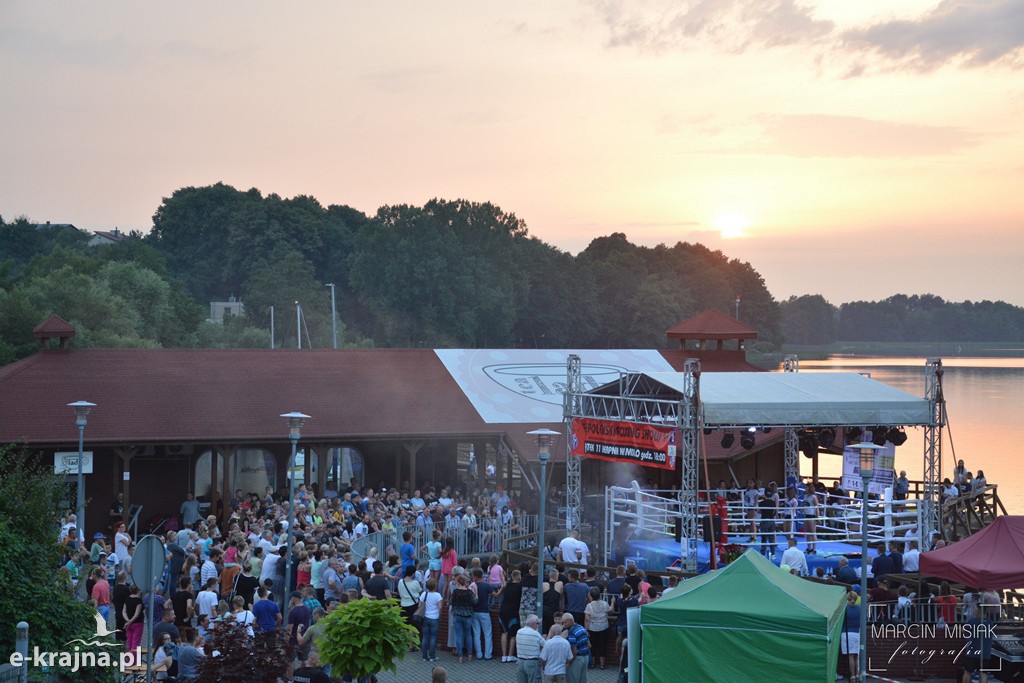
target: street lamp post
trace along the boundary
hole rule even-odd
[[[288,471],[289,481],[289,516],[287,536],[285,580],[284,593],[284,603],[283,622],[287,625],[290,598],[292,571],[292,551],[295,520],[295,463],[297,452],[297,445],[301,432],[301,427],[310,416],[295,411],[280,415],[287,420],[289,428],[289,436],[291,443],[291,454]]]
[[[868,494],[869,484],[875,472],[891,470],[893,466],[894,456],[884,452],[883,448],[873,443],[860,443],[852,447],[859,449],[859,467],[862,484],[861,507],[861,573],[860,577],[861,599],[860,624],[859,623],[860,641],[858,661],[859,675],[861,681],[865,680],[867,669],[867,585],[868,535]]]
[[[83,470],[84,450],[84,430],[87,423],[87,415],[96,404],[86,401],[77,401],[66,405],[74,409],[76,416],[76,425],[78,429],[78,453],[77,476],[77,487],[76,532],[80,538],[84,538],[85,530],[85,503]]]
[[[540,463],[540,471],[539,494],[540,500],[538,526],[538,571],[537,594],[537,615],[541,615],[543,611],[543,584],[545,575],[544,568],[545,534],[546,520],[546,467],[551,455],[551,445],[553,437],[560,433],[545,428],[528,432],[528,434],[536,437],[536,443],[538,450],[538,459]]]

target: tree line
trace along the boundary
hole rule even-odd
[[[386,205],[370,216],[347,206],[324,206],[307,195],[288,199],[218,184],[178,189],[157,208],[149,234],[132,233],[118,244],[89,247],[89,236],[70,228],[38,227],[24,218],[0,225],[0,361],[7,362],[34,352],[33,327],[54,312],[78,327],[77,346],[270,347],[270,309],[274,307],[276,345],[294,347],[297,343],[296,301],[303,307],[303,346],[322,348],[332,345],[330,282],[335,286],[341,346],[434,347],[650,348],[667,346],[666,329],[708,307],[730,312],[736,293],[743,295],[743,322],[758,330],[768,346],[782,342],[779,308],[754,267],[698,244],[635,246],[621,232],[597,238],[576,257],[530,236],[524,221],[490,203],[434,199],[421,206]],[[227,300],[232,294],[244,302],[246,315],[218,324],[206,322],[209,302]]]
[[[270,347],[273,308],[276,346],[295,347],[300,330],[304,347],[326,348],[332,345],[330,282],[335,288],[341,346],[423,347],[665,348],[667,328],[709,307],[731,313],[735,296],[742,295],[742,322],[758,331],[763,350],[777,350],[785,340],[803,344],[848,340],[1022,340],[1022,309],[998,302],[948,304],[937,297],[896,296],[881,302],[856,302],[836,307],[814,294],[778,303],[752,265],[693,242],[647,247],[633,244],[620,232],[596,238],[575,256],[531,236],[524,221],[489,202],[433,199],[420,206],[389,204],[370,216],[346,205],[324,205],[308,195],[289,198],[219,184],[181,188],[160,202],[149,233],[132,232],[118,244],[89,246],[90,235],[65,226],[37,226],[25,218],[0,222],[0,364],[34,353],[33,327],[53,313],[77,326],[76,346],[203,347]],[[217,323],[207,321],[210,301],[226,301],[232,295],[244,302],[245,315]],[[295,315],[296,301],[303,307],[301,330]]]
[[[819,295],[793,296],[780,304],[783,331],[788,343],[797,344],[824,345],[839,341],[854,342],[1024,342],[1024,309],[1001,301],[951,302],[934,295],[909,295],[898,294],[880,301],[856,301],[835,306]]]

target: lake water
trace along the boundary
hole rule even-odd
[[[1024,449],[1024,358],[943,358],[943,386],[948,417],[948,431],[943,429],[942,476],[951,478],[957,459],[963,459],[968,470],[975,474],[982,469],[989,484],[998,484],[998,495],[1010,514],[1024,514],[1024,465],[1021,454]],[[824,361],[800,361],[800,372],[849,371],[870,373],[872,379],[917,396],[925,396],[925,358],[905,358],[833,356]],[[921,480],[923,471],[923,428],[908,428],[908,442],[897,448],[896,470],[905,469],[909,478]],[[819,477],[826,480],[840,477],[842,467],[840,457],[821,453],[819,457]],[[810,476],[811,460],[800,456],[802,475]]]

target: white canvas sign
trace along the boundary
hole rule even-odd
[[[618,379],[624,372],[674,372],[673,367],[655,350],[606,350],[482,349],[478,350],[436,349],[436,354],[482,418],[487,423],[549,423],[563,421],[563,397],[566,386],[566,362],[570,353],[581,357],[582,383],[585,392]]]

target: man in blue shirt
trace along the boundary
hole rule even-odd
[[[849,584],[857,583],[861,580],[857,571],[849,565],[849,560],[845,557],[840,557],[838,561],[838,569],[835,575],[835,580],[842,583]]]
[[[275,601],[268,599],[268,591],[266,586],[261,586],[258,591],[259,599],[253,606],[252,610],[256,619],[256,623],[263,632],[268,633],[275,631],[282,621],[282,615]]]
[[[566,610],[571,613],[576,623],[581,624],[585,621],[584,616],[588,599],[590,588],[587,584],[579,581],[579,571],[576,569],[571,569],[567,572],[568,582],[564,587]]]
[[[563,632],[571,647],[573,657],[566,670],[566,683],[586,683],[591,651],[590,646],[589,634],[583,625],[576,623],[571,613],[563,613],[562,620]]]

